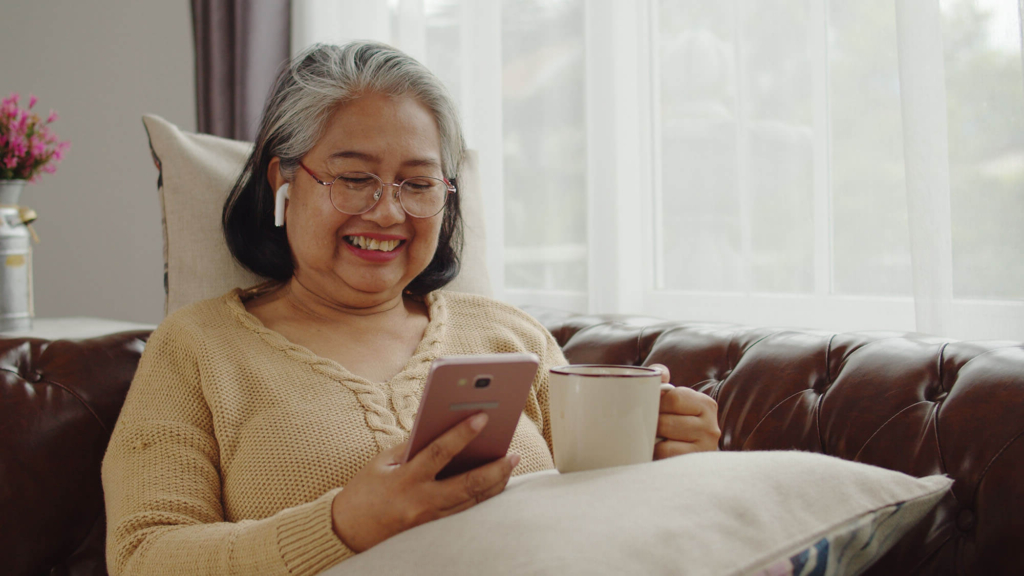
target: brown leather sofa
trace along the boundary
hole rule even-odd
[[[667,322],[654,318],[576,315],[534,307],[528,310],[553,332],[572,363],[665,364],[672,370],[673,382],[700,390],[718,400],[722,450],[801,450],[819,452],[897,470],[917,476],[944,473],[956,480],[953,488],[937,508],[872,569],[868,574],[1024,574],[1024,346],[1018,343],[954,342],[918,335],[883,333],[836,334],[797,330],[760,329],[718,324]],[[148,333],[130,332],[82,341],[0,340],[0,575],[106,575],[103,546],[105,527],[99,465]]]

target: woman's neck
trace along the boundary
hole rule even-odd
[[[314,323],[342,324],[359,325],[402,322],[412,314],[402,293],[393,298],[366,306],[353,306],[328,299],[310,290],[293,276],[282,288],[279,295],[283,302],[293,313]]]

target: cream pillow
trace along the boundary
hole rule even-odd
[[[631,574],[743,575],[752,574],[858,574],[888,550],[945,495],[953,481],[943,476],[917,477],[809,452],[701,452],[647,464],[560,475],[553,470],[514,478],[502,494],[464,512],[406,531],[324,572],[320,576],[424,574],[477,575],[556,574],[560,575]]]
[[[165,314],[196,301],[219,296],[233,288],[250,286],[265,280],[242,268],[231,256],[222,233],[221,216],[224,203],[252,149],[252,143],[181,131],[178,127],[155,115],[144,115],[143,120],[154,160],[160,172],[158,183],[163,216],[165,275]],[[462,271],[445,289],[491,296],[491,289],[486,267],[483,210],[480,195],[476,153],[470,151],[461,170],[458,186],[463,214],[465,233]]]

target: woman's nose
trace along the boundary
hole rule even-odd
[[[376,223],[382,227],[385,227],[404,222],[406,215],[398,197],[398,188],[392,184],[384,184],[381,196],[372,208],[367,212],[362,215],[363,218]]]

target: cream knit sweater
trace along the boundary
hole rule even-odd
[[[538,322],[514,307],[479,296],[442,291],[428,294],[429,323],[422,340],[403,371],[386,383],[373,383],[269,330],[241,304],[255,291],[235,290],[220,298],[196,303],[169,316],[151,336],[115,427],[101,468],[107,515],[107,561],[110,574],[196,575],[260,574],[313,575],[353,555],[332,530],[331,499],[375,454],[408,438],[418,408],[422,387],[432,360],[441,356],[530,351],[541,357],[541,366],[509,450],[522,456],[516,475],[553,468],[547,390],[548,368],[567,363],[554,339]]]

